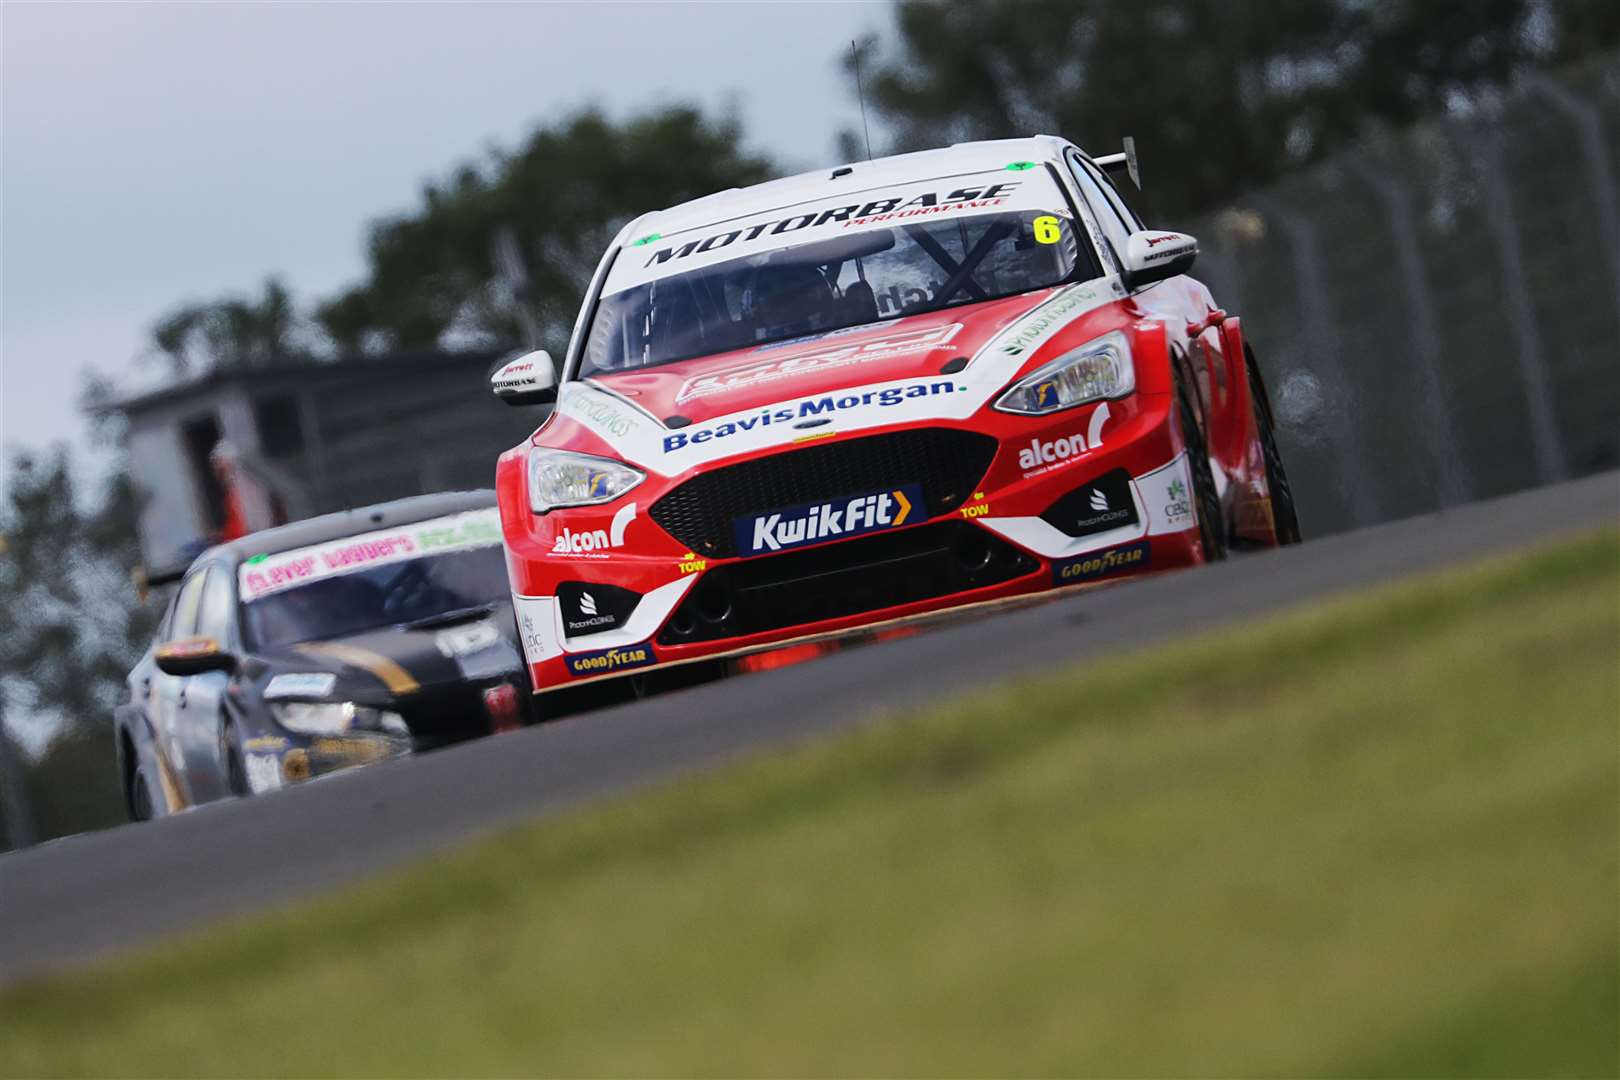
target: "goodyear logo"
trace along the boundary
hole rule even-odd
[[[571,674],[578,676],[601,675],[656,663],[656,658],[649,642],[635,645],[611,648],[587,653],[571,654],[566,657],[567,667]]]
[[[1102,578],[1121,572],[1144,567],[1149,563],[1150,544],[1144,540],[1134,544],[1118,547],[1073,558],[1053,564],[1054,584],[1067,585]]]
[[[845,538],[897,527],[922,516],[923,493],[919,485],[907,485],[897,489],[799,506],[765,514],[736,519],[734,526],[738,550],[743,555],[762,554],[828,540]]]

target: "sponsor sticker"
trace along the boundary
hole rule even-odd
[[[527,597],[513,593],[513,600],[520,641],[526,661],[530,665],[538,664],[549,657],[557,655],[560,650],[555,624],[553,597]]]
[[[630,503],[615,513],[608,528],[573,530],[564,525],[555,538],[550,554],[560,556],[584,556],[605,558],[608,551],[623,546],[627,529],[637,516],[637,503]]]
[[[641,600],[641,595],[631,590],[608,584],[567,581],[558,584],[557,591],[565,636],[573,638],[620,629],[625,625]]]
[[[239,570],[239,590],[244,603],[315,580],[428,555],[495,545],[502,541],[498,510],[493,507],[366,533],[309,547],[256,558],[243,563]]]
[[[1132,494],[1130,473],[1123,469],[1115,469],[1062,497],[1041,517],[1071,537],[1087,536],[1139,523],[1139,518]]]
[[[986,500],[983,492],[975,492],[971,502],[959,508],[958,512],[963,518],[972,519],[987,516],[992,508]]]
[[[1070,317],[1095,305],[1098,295],[1092,284],[1076,284],[1066,289],[1034,310],[1001,334],[994,348],[1001,355],[1016,357],[1028,355],[1045,343],[1070,321]]]
[[[1163,510],[1166,527],[1173,529],[1192,525],[1194,520],[1190,501],[1185,483],[1179,476],[1172,479],[1166,487],[1166,499]]]
[[[875,389],[859,389],[797,400],[761,409],[745,416],[677,431],[664,435],[663,452],[669,453],[688,446],[726,438],[740,433],[777,424],[787,424],[817,416],[833,417],[841,412],[867,406],[891,408],[912,400],[952,394],[967,389],[946,378],[942,380],[922,380],[894,383]]]
[[[274,675],[267,685],[262,696],[267,701],[294,698],[323,698],[329,696],[335,688],[336,676],[332,673],[289,673]]]
[[[919,485],[912,484],[886,491],[797,506],[770,513],[735,519],[734,533],[740,555],[756,555],[898,527],[925,516],[923,491]]]
[[[1149,561],[1150,545],[1147,540],[1088,554],[1053,563],[1054,584],[1067,585],[1107,577],[1118,573],[1145,567]]]
[[[566,659],[569,672],[576,676],[593,676],[650,665],[657,661],[650,642],[641,644],[568,655]]]
[[[275,753],[249,752],[244,755],[244,763],[248,785],[255,794],[278,789],[282,786],[282,774],[280,756]]]
[[[581,383],[575,382],[569,384],[559,408],[562,413],[584,424],[606,437],[613,438],[626,436],[639,427],[633,411],[606,394]]]
[[[1019,453],[1019,465],[1026,479],[1046,473],[1069,464],[1103,445],[1103,428],[1110,418],[1109,404],[1105,401],[1094,409],[1085,433],[1078,432],[1048,440],[1033,438]]]
[[[677,403],[773,383],[802,375],[928,352],[947,344],[963,329],[960,323],[941,327],[931,327],[889,335],[875,341],[842,344],[787,358],[756,360],[721,371],[697,375],[684,382],[676,396]]]
[[[603,291],[607,295],[665,276],[845,232],[861,231],[896,223],[982,213],[1036,209],[1058,214],[1065,201],[1050,179],[1036,170],[1014,179],[1000,170],[885,187],[848,195],[825,196],[742,219],[664,236],[616,260]]]
[[[499,631],[490,623],[483,622],[461,627],[454,627],[440,631],[435,637],[435,645],[442,656],[453,659],[482,651],[497,643],[500,638]]]

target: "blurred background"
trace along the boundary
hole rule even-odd
[[[489,484],[495,455],[527,434],[536,417],[502,408],[485,391],[489,364],[517,347],[563,348],[584,286],[606,242],[631,216],[718,190],[866,156],[929,146],[1047,131],[1104,154],[1134,135],[1142,158],[1144,219],[1200,238],[1199,276],[1244,323],[1271,386],[1308,536],[1361,526],[1620,466],[1620,7],[1611,0],[988,0],[978,3],[0,6],[3,53],[3,361],[0,365],[0,845],[17,846],[121,820],[109,735],[112,705],[157,616],[131,574],[184,561],[226,524],[219,474],[233,469],[264,494],[259,512],[274,521],[426,490]]]

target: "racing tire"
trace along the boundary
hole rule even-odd
[[[1266,392],[1257,366],[1250,356],[1246,363],[1255,418],[1264,460],[1268,492],[1270,497],[1274,530],[1279,546],[1299,543],[1302,539],[1296,506],[1281,454],[1276,442],[1274,419]]]
[[[253,794],[246,773],[245,762],[235,725],[227,721],[222,728],[222,755],[224,760],[227,790],[230,795],[236,797],[245,797]]]
[[[1176,390],[1180,424],[1192,479],[1195,511],[1204,561],[1211,562],[1224,559],[1227,554],[1227,543],[1223,512],[1210,465],[1206,441],[1187,381],[1177,368]]]
[[[151,793],[142,769],[135,768],[131,777],[127,794],[129,816],[132,822],[150,821],[154,815]]]

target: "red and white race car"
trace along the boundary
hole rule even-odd
[[[556,400],[555,410],[532,438],[499,458],[497,488],[518,624],[535,692],[877,626],[938,611],[1222,558],[1231,543],[1270,545],[1297,540],[1298,528],[1259,373],[1238,324],[1187,271],[1198,253],[1192,236],[1144,228],[1111,182],[1110,172],[1136,172],[1133,150],[1095,160],[1065,140],[1043,136],[895,156],[728,191],[637,218],[618,235],[596,269],[559,376],[545,352],[527,354],[494,373],[495,393],[518,405]]]

